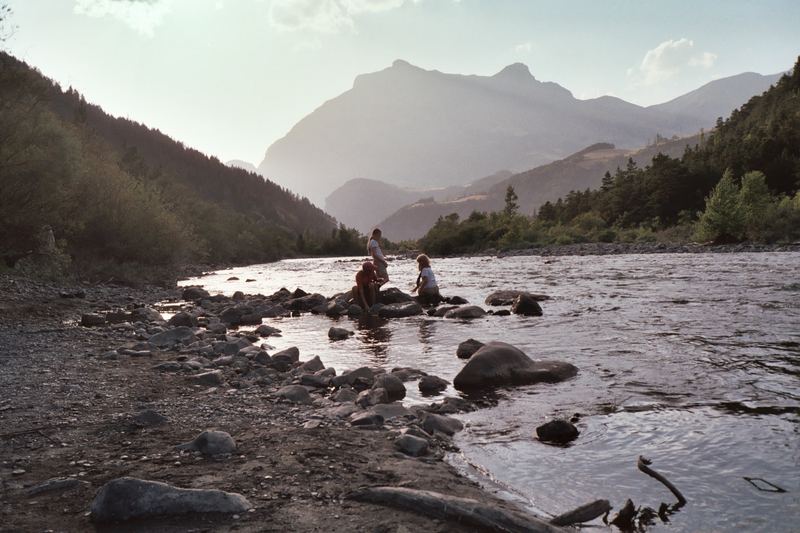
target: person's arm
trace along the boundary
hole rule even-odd
[[[358,294],[361,301],[362,306],[364,309],[368,309],[369,307],[364,293],[364,289],[359,284],[358,289]]]

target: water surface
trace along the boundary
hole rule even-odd
[[[297,345],[304,360],[318,354],[326,365],[342,369],[367,365],[384,367],[411,366],[451,381],[465,362],[455,357],[457,344],[470,337],[483,341],[502,340],[518,346],[532,357],[569,361],[580,369],[577,377],[561,384],[543,384],[500,391],[498,405],[462,416],[468,427],[455,438],[463,453],[453,461],[492,479],[496,485],[539,512],[557,514],[597,498],[607,498],[618,509],[626,498],[657,509],[660,503],[675,501],[663,486],[635,469],[637,456],[644,455],[681,490],[690,502],[664,525],[657,519],[652,531],[797,531],[800,512],[800,253],[751,253],[743,254],[684,254],[434,259],[432,265],[444,295],[459,295],[480,306],[493,289],[521,288],[553,297],[543,303],[544,317],[491,317],[465,322],[423,316],[391,321],[338,319],[317,316],[264,320],[283,330],[283,337],[267,340],[277,349]],[[330,295],[350,289],[360,259],[303,259],[220,271],[182,284],[201,284],[213,292],[271,293],[283,287]],[[547,446],[534,439],[535,427],[554,417],[568,417],[579,413],[580,438],[567,448]],[[392,284],[408,292],[416,277],[415,263],[409,259],[391,263]],[[326,331],[334,323],[357,332],[349,341],[330,342]],[[760,491],[743,478],[761,478],[787,491],[780,493]],[[427,402],[410,382],[408,402]],[[445,395],[458,395],[451,387]]]

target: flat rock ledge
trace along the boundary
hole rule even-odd
[[[249,502],[243,495],[210,489],[185,489],[158,482],[125,477],[110,481],[100,488],[91,505],[91,519],[97,522],[120,521],[158,516],[187,514],[192,513],[243,513],[252,507]]]
[[[475,352],[455,378],[453,384],[456,389],[465,390],[515,385],[523,385],[544,382],[560,382],[575,376],[578,370],[574,365],[565,362],[544,360],[535,362],[519,349],[504,342],[494,341],[485,345]]]

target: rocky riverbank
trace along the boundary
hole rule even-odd
[[[744,243],[724,245],[713,245],[693,243],[678,244],[664,243],[644,243],[583,243],[563,245],[552,245],[514,250],[486,250],[484,255],[495,255],[499,257],[512,256],[526,256],[530,255],[543,256],[592,255],[652,254],[661,253],[669,254],[684,253],[745,253],[768,252],[800,252],[800,243],[782,244],[770,244]]]
[[[184,531],[188,529],[223,531],[457,531],[499,527],[501,523],[553,528],[485,492],[442,460],[462,422],[450,415],[475,408],[468,401],[451,399],[427,406],[403,407],[404,383],[421,375],[412,369],[356,369],[350,373],[325,367],[319,359],[292,349],[270,354],[269,337],[281,332],[259,325],[262,317],[310,311],[347,312],[340,302],[287,291],[266,297],[220,296],[152,287],[136,289],[112,285],[54,284],[5,275],[0,278],[0,384],[7,393],[0,401],[0,476],[4,491],[0,511],[4,530],[45,530]],[[203,489],[215,492],[179,493],[181,515],[164,514],[165,496],[179,489]],[[426,501],[427,508],[408,508],[408,502]],[[169,485],[147,484],[125,479],[161,482]],[[158,307],[157,302],[173,302],[172,307]],[[216,509],[219,513],[198,512],[199,508]],[[452,514],[465,505],[472,511]],[[160,313],[175,314],[166,322]]]

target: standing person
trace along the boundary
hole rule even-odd
[[[438,304],[441,299],[437,282],[430,265],[430,258],[424,254],[420,254],[416,259],[420,273],[418,277],[416,285],[411,292],[418,292],[419,299],[420,303],[427,304]]]
[[[361,306],[364,310],[368,310],[376,303],[377,285],[381,282],[376,273],[376,267],[372,262],[367,261],[362,264],[362,268],[355,275],[356,283],[352,290],[353,298],[357,304]]]
[[[380,245],[380,241],[382,234],[381,230],[375,227],[368,242],[368,253],[372,258],[377,271],[377,275],[382,280],[377,287],[379,287],[389,281],[388,270],[387,272],[388,260],[383,254]]]

